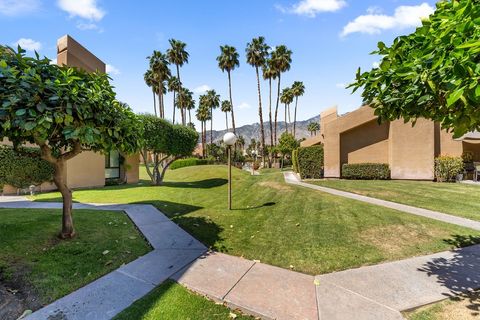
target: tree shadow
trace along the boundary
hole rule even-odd
[[[436,278],[438,283],[447,289],[449,292],[443,293],[445,297],[455,301],[468,300],[467,308],[472,311],[472,315],[480,315],[480,292],[474,292],[480,288],[480,237],[476,236],[452,235],[452,238],[443,240],[444,242],[453,246],[461,248],[452,251],[452,255],[448,258],[434,258],[427,262],[418,270],[424,272],[429,276]]]
[[[207,189],[221,186],[227,184],[228,180],[220,178],[210,178],[212,179],[207,179],[203,180],[187,182],[183,182],[167,181],[162,183],[161,186],[169,187],[174,188],[196,188]]]
[[[224,239],[219,235],[224,229],[220,226],[210,219],[202,217],[192,217],[183,215],[181,216],[174,216],[171,220],[206,246],[212,250],[221,251],[225,251],[226,248],[220,244]]]
[[[239,211],[252,210],[259,209],[264,207],[268,207],[276,205],[276,203],[274,202],[265,202],[267,203],[263,203],[265,204],[250,207],[250,206],[246,208],[233,208],[230,210]]]

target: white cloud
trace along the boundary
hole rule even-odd
[[[275,5],[277,9],[284,13],[292,13],[309,17],[315,17],[317,13],[326,12],[333,12],[337,11],[346,6],[346,0],[302,0],[288,8],[283,7],[279,5]]]
[[[23,49],[29,51],[38,51],[40,50],[42,46],[41,43],[32,39],[26,38],[22,38],[13,44],[14,47],[20,46]]]
[[[106,64],[106,73],[110,74],[111,75],[119,75],[121,73],[119,69],[112,65],[108,64]]]
[[[209,90],[211,90],[211,87],[205,84],[200,86],[199,86],[194,89],[194,93],[198,94],[202,94]]]
[[[98,6],[96,0],[58,0],[58,6],[63,10],[70,14],[71,17],[75,17],[77,16],[81,18],[86,19],[90,21],[100,21],[105,15],[105,11]]]
[[[413,6],[400,6],[396,8],[394,14],[391,16],[378,13],[379,8],[371,9],[369,10],[368,14],[359,16],[345,26],[340,36],[345,36],[352,33],[356,33],[377,34],[384,30],[391,29],[399,29],[418,26],[421,22],[421,19],[427,17],[434,12],[434,8],[427,3],[422,3],[421,5]]]
[[[77,24],[77,28],[81,30],[95,30],[100,28],[94,23],[88,23],[80,22],[78,23]]]
[[[250,109],[251,107],[251,105],[247,104],[249,103],[243,102],[235,107],[238,109]]]
[[[0,14],[8,16],[15,16],[24,15],[36,11],[40,6],[40,0],[0,0]]]

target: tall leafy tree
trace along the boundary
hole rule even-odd
[[[181,83],[178,78],[179,77],[173,76],[171,76],[168,80],[168,91],[173,92],[173,114],[172,123],[175,124],[176,109],[177,103],[176,98],[177,100],[177,94],[181,88],[182,88]]]
[[[239,55],[235,47],[226,45],[220,47],[221,54],[217,58],[218,65],[222,72],[227,72],[228,77],[229,95],[229,99],[231,106],[231,112],[232,124],[233,132],[236,133],[235,119],[232,95],[231,71],[240,66],[239,61]]]
[[[264,80],[268,80],[269,86],[269,117],[270,139],[270,145],[273,146],[274,144],[273,120],[272,117],[272,80],[276,79],[278,75],[278,72],[271,66],[273,61],[269,59],[263,69],[263,76]]]
[[[146,71],[144,75],[144,80],[148,87],[150,87],[152,90],[153,95],[154,111],[155,116],[157,116],[156,98],[156,94],[158,91],[153,72],[150,68],[149,70]]]
[[[412,34],[396,38],[390,48],[382,42],[378,42],[378,50],[373,53],[382,56],[379,67],[363,73],[358,69],[356,80],[351,86],[355,90],[363,88],[362,96],[365,102],[375,109],[375,113],[381,121],[390,121],[402,118],[406,121],[414,121],[420,117],[438,121],[444,129],[453,129],[454,136],[459,137],[469,131],[480,130],[480,115],[479,111],[480,101],[480,2],[476,0],[451,0],[438,2],[435,13],[422,21],[422,25]]]
[[[242,149],[240,150],[244,150],[245,146],[245,140],[244,136],[240,135],[239,134],[237,141],[237,145]]]
[[[229,100],[223,100],[221,104],[221,111],[225,113],[226,127],[227,132],[229,128],[228,123],[228,113],[232,111],[232,106]]]
[[[320,124],[317,122],[312,122],[308,124],[307,129],[310,132],[311,136],[315,135],[318,133],[316,132],[320,130]]]
[[[258,111],[260,124],[261,140],[261,145],[262,159],[265,160],[265,135],[263,117],[263,112],[261,94],[260,75],[259,70],[265,66],[268,58],[269,52],[270,47],[265,43],[265,38],[261,36],[253,39],[250,43],[247,44],[246,51],[247,63],[254,67],[256,72],[258,97],[259,105]]]
[[[294,120],[293,127],[293,135],[296,139],[296,126],[297,112],[298,98],[304,94],[305,92],[305,87],[303,83],[303,82],[298,81],[294,81],[291,88],[293,96],[294,96],[295,100]]]
[[[206,92],[204,100],[204,104],[208,106],[210,110],[210,144],[214,143],[213,142],[213,110],[219,107],[220,105],[220,97],[216,92],[214,89],[213,89],[206,91]]]
[[[171,75],[169,67],[168,68],[169,63],[165,54],[161,53],[160,51],[154,50],[153,54],[148,57],[150,64],[150,69],[153,74],[154,82],[156,83],[156,87],[158,96],[159,106],[159,116],[164,119],[165,116],[164,99],[164,95],[166,92],[166,83]]]
[[[202,153],[202,157],[205,158],[206,154],[206,123],[211,117],[210,108],[205,103],[206,97],[207,96],[203,95],[199,98],[200,103],[196,113],[196,117],[199,122],[200,120],[201,126],[201,133]]]
[[[294,97],[292,89],[293,88],[287,87],[282,90],[282,91],[280,99],[281,103],[283,103],[285,107],[285,133],[288,133],[288,124],[287,111],[289,107],[289,106],[293,101]]]
[[[188,110],[189,124],[192,123],[191,118],[191,110],[195,109],[195,101],[193,97],[193,92],[188,89],[184,87],[180,88],[179,90],[177,108],[181,109]]]
[[[62,195],[63,207],[61,238],[71,238],[75,236],[75,232],[72,214],[72,191],[67,184],[67,162],[85,150],[105,152],[115,149],[122,153],[132,153],[138,150],[140,145],[139,137],[141,131],[137,116],[127,107],[116,100],[114,91],[106,74],[88,73],[79,69],[62,66],[52,65],[47,58],[41,59],[38,55],[34,58],[26,57],[23,50],[19,48],[17,53],[0,45],[0,140],[7,139],[16,147],[28,142],[40,146],[40,157],[54,166],[55,171],[53,179],[56,186]]]
[[[285,45],[278,45],[275,49],[271,54],[271,61],[272,59],[271,67],[276,71],[278,76],[277,79],[277,96],[275,112],[274,127],[274,141],[276,144],[277,138],[277,127],[278,111],[280,95],[281,79],[281,75],[290,69],[292,60],[291,55],[292,57],[292,51],[288,49]]]
[[[181,85],[180,71],[180,67],[187,63],[188,63],[189,54],[186,50],[186,43],[175,39],[169,39],[170,47],[167,51],[167,55],[168,61],[176,66],[176,72],[178,80]],[[185,125],[186,123],[186,117],[185,110],[181,109],[182,120],[182,124]]]

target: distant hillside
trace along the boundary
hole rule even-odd
[[[258,141],[260,137],[260,123],[253,123],[255,124],[241,126],[236,128],[237,137],[239,135],[243,136],[247,144],[253,138]],[[316,116],[306,120],[301,121],[297,121],[296,128],[296,135],[297,139],[306,138],[310,136],[310,134],[307,129],[308,124],[312,122],[319,122],[320,116]],[[217,131],[213,129],[213,140],[217,142],[222,140],[223,136],[226,132],[226,130]],[[277,139],[285,130],[285,122],[282,121],[277,123]],[[269,126],[269,122],[264,122],[266,144],[269,144],[270,130]],[[207,124],[207,143],[211,142],[210,141],[210,132]],[[293,123],[289,125],[289,131],[291,127],[293,127]]]

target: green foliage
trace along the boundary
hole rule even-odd
[[[277,148],[279,152],[283,154],[284,155],[291,155],[292,151],[299,147],[299,143],[292,134],[285,132],[280,136],[280,137]]]
[[[292,163],[293,171],[297,173],[299,173],[298,153],[298,149],[296,149],[292,151]]]
[[[469,163],[473,161],[474,157],[474,153],[470,151],[464,151],[461,156],[463,160],[465,163]]]
[[[298,166],[298,170],[302,179],[309,178],[314,179],[318,179],[323,177],[324,156],[324,152],[323,145],[314,145],[316,146],[304,147],[298,148],[298,160],[297,158]]]
[[[188,158],[186,159],[180,159],[175,161],[170,165],[170,169],[173,170],[185,167],[203,165],[207,165],[215,163],[213,159],[204,159],[192,158]]]
[[[382,42],[378,42],[378,50],[372,53],[382,56],[380,66],[362,74],[359,68],[355,81],[351,86],[356,90],[363,87],[362,98],[375,109],[375,114],[383,120],[393,120],[402,118],[407,121],[423,117],[440,122],[443,129],[452,128],[456,137],[480,128],[480,117],[478,111],[480,100],[480,88],[479,84],[480,72],[479,56],[480,52],[480,0],[451,0],[447,1],[438,1],[435,13],[422,22],[422,26],[410,35],[396,38],[389,48]]]
[[[113,148],[128,153],[139,149],[139,129],[136,115],[126,106],[115,99],[115,94],[106,74],[90,73],[74,68],[52,65],[48,59],[24,57],[24,50],[19,49],[17,53],[10,49],[0,46],[0,139],[7,138],[16,145],[26,142],[48,145],[55,156],[72,149],[87,149],[97,151],[109,150]]]
[[[456,180],[456,176],[463,171],[464,167],[464,163],[462,157],[444,156],[440,156],[435,159],[435,177],[438,182],[451,182]]]
[[[320,129],[320,124],[317,122],[312,122],[308,124],[307,129],[311,134],[312,135],[316,135],[317,131],[321,130]]]
[[[10,185],[21,189],[29,187],[31,185],[38,185],[42,183],[53,179],[54,169],[50,163],[40,158],[40,153],[38,149],[28,148],[19,148],[16,152],[13,148],[6,146],[0,146],[0,185]]]
[[[356,164],[342,164],[342,178],[346,179],[363,180],[385,180],[390,179],[390,170],[388,164],[378,163],[360,163]]]

